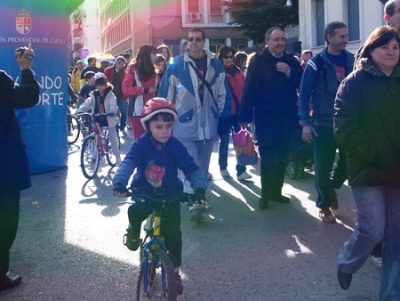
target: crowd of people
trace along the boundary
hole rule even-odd
[[[370,254],[378,250],[382,258],[382,273],[379,300],[400,300],[400,180],[400,62],[400,0],[391,0],[386,3],[384,19],[387,24],[374,30],[356,55],[347,51],[348,33],[346,24],[337,21],[327,24],[324,33],[327,46],[317,55],[306,49],[298,58],[285,51],[286,42],[284,29],[272,26],[265,33],[265,47],[261,52],[249,54],[222,44],[215,55],[205,48],[206,36],[202,28],[191,28],[179,55],[174,58],[168,45],[141,45],[135,58],[117,56],[114,65],[96,68],[96,58],[89,57],[86,68],[80,60],[71,71],[71,87],[83,102],[78,111],[93,110],[107,114],[101,125],[109,127],[113,150],[117,157],[118,169],[113,179],[114,195],[125,198],[129,188],[142,190],[171,200],[163,235],[176,269],[177,294],[182,294],[183,287],[179,273],[182,249],[182,236],[180,226],[180,204],[174,196],[182,194],[182,201],[187,202],[192,221],[204,222],[203,212],[209,208],[206,199],[207,181],[214,179],[208,170],[215,141],[219,141],[219,169],[222,177],[230,177],[227,160],[230,138],[242,128],[252,128],[260,158],[261,194],[258,204],[260,210],[266,210],[271,202],[288,204],[292,200],[282,192],[288,157],[296,127],[302,126],[301,139],[312,146],[317,196],[316,203],[322,223],[336,223],[334,211],[340,209],[337,191],[347,179],[352,189],[357,209],[357,224],[349,240],[344,243],[340,251],[337,266],[337,279],[341,288],[349,289],[353,275],[363,266]],[[7,235],[0,231],[0,290],[19,284],[20,278],[8,275],[9,264],[8,253],[16,232],[18,210],[4,205],[19,203],[19,191],[29,186],[28,178],[23,186],[13,185],[2,171],[0,175],[0,215],[11,211],[13,230]],[[152,209],[151,201],[130,206],[128,213],[129,220],[126,245],[131,251],[138,248],[141,223]],[[133,144],[125,158],[120,157],[115,137],[117,129],[123,136],[127,136],[127,122],[132,129]],[[29,81],[19,89],[36,89],[28,58],[16,57],[22,69],[22,79]],[[9,105],[8,119],[13,117],[12,104],[27,92],[11,93],[10,79],[0,72],[2,83],[0,89],[7,89]],[[252,177],[246,170],[246,165],[236,164],[236,179],[245,182]],[[32,95],[24,106],[35,105]],[[26,50],[33,54],[31,47]],[[128,183],[133,173],[133,181]]]

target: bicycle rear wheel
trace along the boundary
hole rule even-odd
[[[84,139],[81,151],[81,168],[84,175],[87,179],[93,179],[95,176],[99,167],[100,159],[99,149],[97,145],[96,136],[88,136]]]
[[[71,114],[68,114],[67,118],[68,134],[68,143],[70,144],[74,144],[78,139],[80,135],[80,124],[77,117]]]
[[[177,301],[177,292],[175,274],[173,262],[167,253],[159,248],[157,250],[151,251],[151,255],[148,264],[147,270],[145,272],[143,263],[142,263],[137,286],[137,301],[154,300],[158,300]],[[145,292],[144,283],[147,282],[147,292]]]

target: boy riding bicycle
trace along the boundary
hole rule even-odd
[[[179,295],[184,291],[178,269],[181,263],[182,240],[180,210],[180,202],[175,197],[183,193],[183,184],[178,175],[178,169],[182,170],[186,177],[190,181],[195,193],[195,200],[198,204],[205,203],[205,191],[208,186],[204,175],[187,151],[183,144],[172,135],[173,123],[177,118],[177,113],[173,104],[166,99],[157,97],[147,101],[141,113],[141,122],[146,132],[134,142],[125,158],[121,163],[113,179],[114,195],[120,197],[126,197],[128,192],[126,187],[131,176],[136,167],[136,172],[130,186],[133,190],[141,190],[170,201],[163,212],[161,234],[176,269],[176,282],[180,289]],[[126,246],[131,250],[137,250],[139,246],[140,230],[141,224],[153,211],[154,206],[150,200],[131,205],[128,210],[128,215],[130,224],[127,230]]]
[[[116,159],[117,166],[121,163],[120,151],[118,145],[118,141],[116,135],[116,126],[118,123],[116,116],[118,110],[116,97],[112,91],[112,85],[109,84],[106,75],[100,72],[99,72],[94,75],[95,90],[91,92],[86,100],[77,111],[77,114],[93,110],[94,114],[99,114],[106,113],[108,116],[102,116],[96,117],[95,121],[102,127],[108,127],[109,138],[111,143],[111,147]]]

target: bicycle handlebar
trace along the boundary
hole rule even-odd
[[[168,197],[160,196],[158,196],[142,190],[133,190],[129,189],[127,193],[126,197],[130,197],[143,198],[147,200],[149,200],[155,203],[163,205],[169,202],[176,201],[180,201],[183,196],[183,194],[176,195]],[[129,203],[125,201],[126,202],[120,202],[117,204],[120,204]]]

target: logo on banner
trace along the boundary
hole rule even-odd
[[[28,11],[22,10],[16,17],[16,29],[18,33],[23,34],[28,34],[31,30],[31,18]]]

